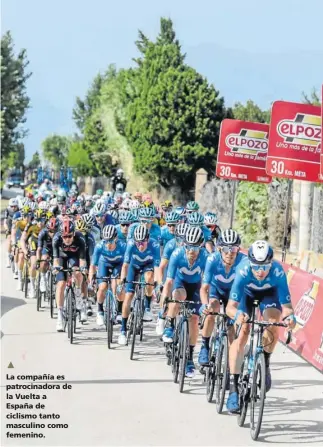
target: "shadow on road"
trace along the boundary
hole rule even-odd
[[[284,420],[282,421],[263,421],[261,433],[259,439],[257,440],[265,443],[282,444],[311,444],[316,443],[322,446],[323,438],[323,422],[319,421],[301,420],[296,421],[290,420]]]
[[[14,298],[5,296],[1,296],[1,317],[6,313],[18,306],[24,305],[27,303],[22,299]]]

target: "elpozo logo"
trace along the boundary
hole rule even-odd
[[[286,143],[299,144],[317,147],[320,146],[321,136],[321,118],[320,116],[297,113],[294,119],[288,120],[282,120],[278,123],[277,127],[277,131],[279,135],[283,138]]]
[[[231,151],[235,153],[250,154],[256,155],[259,153],[263,154],[268,152],[268,132],[256,130],[245,129],[241,129],[239,134],[232,133],[228,135],[225,140],[226,145]]]

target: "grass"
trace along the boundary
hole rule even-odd
[[[0,210],[1,212],[5,210],[5,209],[8,205],[9,200],[7,199],[1,199],[1,210]]]

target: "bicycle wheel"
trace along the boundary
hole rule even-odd
[[[134,311],[132,333],[132,340],[130,354],[130,359],[133,360],[133,356],[134,352],[136,338],[138,325],[139,321],[140,307],[139,309],[140,304],[139,300],[136,300]]]
[[[67,305],[68,313],[68,335],[71,344],[73,343],[74,327],[74,323],[73,306],[73,302],[72,291],[73,290],[69,289],[67,297],[67,301],[68,301]]]
[[[41,307],[41,302],[42,294],[40,290],[40,278],[41,276],[39,272],[38,271],[37,284],[36,293],[37,307],[37,311],[39,311]]]
[[[222,413],[224,402],[228,378],[229,374],[228,367],[228,340],[226,335],[223,335],[221,339],[217,357],[216,362],[216,374],[215,372],[216,380],[215,379],[216,387],[216,407],[218,414]]]
[[[239,426],[243,426],[246,418],[250,397],[249,374],[250,373],[244,374],[245,369],[244,368],[245,363],[249,364],[248,363],[248,357],[250,356],[246,355],[242,366],[242,370],[239,377],[238,387],[239,393],[239,401],[240,413],[238,414],[237,421]]]
[[[24,270],[24,287],[23,285],[25,299],[29,298],[28,297],[28,290],[29,276],[29,272],[28,265],[29,264],[25,263]]]
[[[50,317],[53,318],[54,314],[54,302],[55,298],[54,287],[54,278],[52,273],[50,269],[49,274],[48,280],[49,284],[49,294],[50,312]]]
[[[265,392],[266,372],[264,353],[260,353],[257,357],[253,376],[251,389],[250,408],[250,428],[251,436],[253,440],[257,440],[260,432],[262,422],[264,407],[266,391]]]
[[[216,340],[213,336],[210,341],[210,346],[211,346],[210,350],[209,359],[209,365],[206,369],[206,392],[207,402],[212,403],[215,385],[216,359],[216,355],[215,344]]]
[[[107,341],[108,349],[111,349],[111,345],[113,336],[113,321],[112,302],[113,298],[111,290],[109,289],[106,296],[106,310],[107,316],[106,314],[107,326]]]
[[[189,346],[188,345],[189,341],[188,332],[188,323],[187,321],[183,321],[181,325],[180,339],[179,346],[179,390],[181,394],[183,391],[184,385],[185,375],[187,360],[187,355]]]

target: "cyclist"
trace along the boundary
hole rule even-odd
[[[46,214],[42,210],[38,209],[35,212],[34,217],[28,222],[23,231],[20,242],[21,242],[21,248],[25,256],[25,257],[30,256],[30,283],[29,298],[35,298],[36,294],[36,286],[35,288],[36,275],[37,261],[36,254],[39,234],[46,220]]]
[[[146,283],[154,283],[159,277],[160,251],[160,247],[158,242],[149,236],[149,229],[144,225],[140,225],[135,228],[132,240],[128,241],[123,265],[121,273],[121,283],[127,281],[126,288],[126,293],[122,311],[122,321],[121,330],[117,344],[126,345],[126,340],[127,322],[130,311],[131,302],[134,295],[134,286],[132,282],[139,272],[143,272]],[[152,321],[153,317],[150,309],[153,290],[153,286],[146,286],[144,321]]]
[[[204,225],[204,218],[202,214],[197,211],[193,211],[187,215],[187,222],[190,226],[195,227],[200,227],[204,235],[205,247],[210,254],[214,251],[214,244],[213,244],[211,231],[205,226]]]
[[[105,226],[108,225],[113,224],[115,223],[113,217],[109,214],[107,214],[107,209],[105,204],[101,202],[98,202],[91,211],[91,213],[95,218],[95,222],[94,227],[100,230],[100,234]],[[102,238],[96,238],[96,242],[100,242],[98,241]]]
[[[116,226],[117,231],[118,235],[118,239],[126,242],[128,234],[129,228],[133,221],[133,216],[131,212],[130,211],[126,211],[124,212],[120,212],[119,217],[119,222]]]
[[[231,229],[227,229],[220,234],[217,243],[218,250],[208,256],[204,273],[200,294],[202,305],[200,309],[200,313],[216,312],[220,312],[220,299],[226,308],[231,288],[235,277],[237,267],[240,261],[246,256],[240,252],[240,248],[241,240],[239,234],[235,231]],[[208,364],[209,358],[209,348],[210,338],[214,328],[215,320],[215,316],[208,316],[205,320],[202,332],[202,345],[198,360],[201,366]],[[229,331],[230,339],[233,339],[233,331]]]
[[[218,221],[216,213],[208,212],[204,214],[204,224],[211,232],[212,237],[213,241],[215,239],[217,240],[221,233],[221,230],[218,225]]]
[[[165,247],[166,243],[175,237],[175,229],[180,220],[180,216],[174,211],[169,211],[171,212],[166,213],[165,218],[166,225],[161,228],[161,244],[164,248]]]
[[[190,201],[186,204],[185,211],[186,216],[194,212],[199,212],[199,208],[200,208],[197,202],[193,201]]]
[[[118,233],[116,227],[112,225],[108,225],[103,229],[102,234],[103,240],[95,246],[94,254],[92,260],[89,277],[89,283],[91,283],[97,271],[99,277],[108,277],[111,271],[111,283],[112,293],[117,296],[116,290],[119,283],[120,285],[120,275],[126,249],[126,244],[124,241],[118,240]],[[98,279],[99,288],[97,294],[98,310],[97,319],[96,321],[98,326],[102,326],[105,324],[104,319],[104,315],[103,304],[105,299],[107,288],[107,283],[102,279]],[[122,306],[122,302],[124,298],[124,294],[122,291],[118,296],[118,314],[121,315]]]
[[[7,243],[7,250],[8,254],[7,265],[6,265],[9,269],[11,266],[11,252],[12,248],[11,237],[12,224],[14,217],[17,213],[19,209],[18,207],[18,203],[17,199],[13,198],[9,199],[9,204],[4,213],[4,228],[6,233]]]
[[[49,261],[53,256],[53,249],[52,244],[54,236],[58,230],[59,225],[58,221],[55,217],[51,217],[47,223],[45,228],[40,231],[38,238],[37,256],[37,261]],[[48,262],[41,262],[39,265],[41,278],[40,279],[40,290],[42,293],[46,291],[46,273],[48,269]]]
[[[161,240],[161,230],[159,226],[153,222],[156,213],[154,205],[153,207],[145,207],[139,209],[139,223],[134,223],[130,226],[128,236],[128,240],[133,238],[134,232],[137,227],[141,225],[145,225],[149,232],[150,238],[155,239],[159,244]]]
[[[142,201],[142,195],[143,197],[142,193],[138,192],[135,192],[133,196],[133,198],[139,202],[140,204]]]
[[[286,275],[281,264],[273,258],[273,248],[265,241],[260,240],[253,243],[248,252],[248,257],[244,258],[238,266],[235,278],[231,289],[226,312],[229,317],[235,320],[235,325],[242,325],[238,336],[230,346],[229,355],[230,379],[230,390],[227,402],[227,408],[230,413],[239,412],[238,382],[245,346],[247,342],[249,333],[249,325],[241,323],[247,322],[251,314],[253,299],[258,298],[260,302],[260,311],[264,319],[273,322],[279,322],[283,318],[288,317],[287,321],[290,329],[294,329],[296,320],[294,314]],[[271,388],[270,358],[278,340],[278,327],[271,326],[265,331],[263,339],[266,368],[266,392]]]
[[[66,273],[59,270],[66,269],[69,265],[72,269],[80,267],[80,271],[86,272],[86,247],[84,239],[80,233],[76,233],[74,224],[70,219],[66,218],[62,222],[60,232],[55,235],[53,239],[53,266],[54,268],[53,273],[57,274],[56,279],[56,299],[58,311],[58,316],[56,328],[58,332],[63,332],[63,316],[64,294],[66,282]],[[75,272],[74,275],[76,283],[75,294],[77,309],[81,311],[81,321],[86,321],[86,302],[83,298],[81,289],[83,277],[81,272]]]
[[[201,281],[207,257],[207,252],[203,247],[204,239],[202,229],[198,227],[190,227],[185,234],[184,246],[176,249],[171,256],[167,272],[167,278],[163,290],[162,298],[168,297],[172,295],[174,299],[183,301],[186,299],[196,303],[188,305],[192,311],[192,316],[189,323],[190,351],[185,373],[187,377],[194,377],[195,373],[195,366],[193,360],[194,350],[198,337],[198,323],[199,319],[198,315],[199,307]],[[163,341],[168,344],[173,342],[175,318],[178,312],[178,306],[174,304],[169,304],[166,320],[166,327],[163,334]]]
[[[175,237],[166,243],[165,247],[163,251],[160,266],[160,278],[162,278],[162,281],[166,280],[168,264],[171,256],[175,249],[183,244],[184,237],[189,227],[189,225],[185,223],[181,223],[175,226]],[[164,306],[163,305],[163,301],[161,298],[160,303],[160,307],[161,311],[159,312],[157,321],[156,326],[156,333],[158,336],[162,336],[164,331],[165,321],[165,316],[162,310]],[[162,293],[162,286],[161,291]]]

